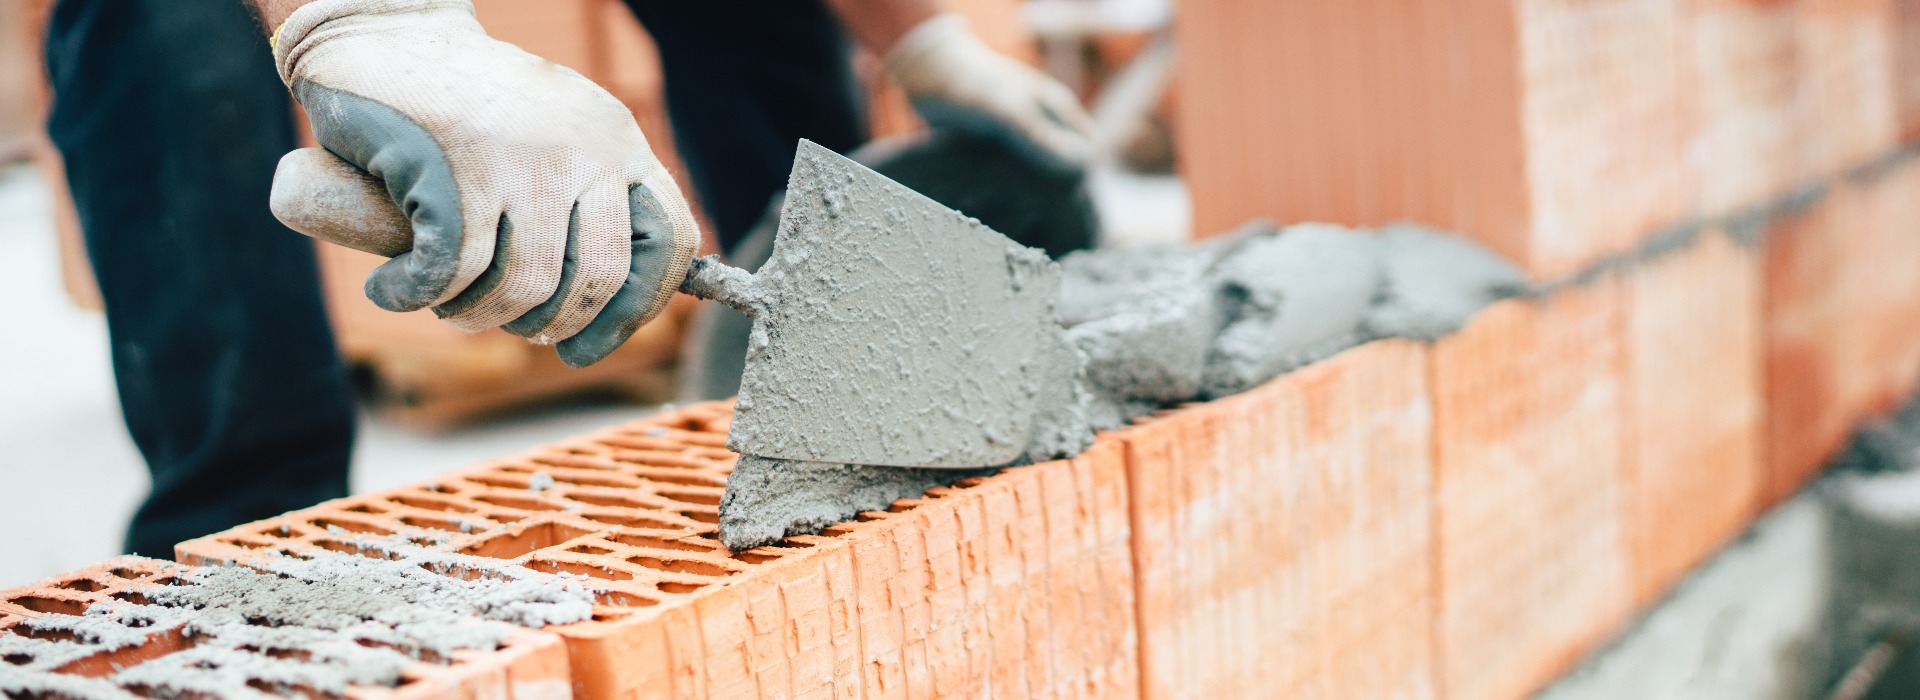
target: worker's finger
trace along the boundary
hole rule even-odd
[[[1093,127],[1091,119],[1071,90],[1062,84],[1050,80],[1041,82],[1034,95],[1037,118],[1028,119],[1025,125],[1035,141],[1052,155],[1069,164],[1082,165],[1091,157],[1092,144],[1090,135]]]
[[[569,233],[563,259],[559,281],[556,291],[549,299],[516,319],[500,327],[504,330],[528,338],[539,339],[542,331],[548,327],[559,314],[563,294],[572,284],[577,274],[577,260],[579,256],[578,239],[572,233],[578,229],[578,206],[569,217]],[[490,270],[481,280],[486,280],[494,273]]]
[[[302,80],[293,89],[308,112],[316,138],[328,151],[383,182],[391,201],[408,217],[414,235],[411,250],[380,266],[367,277],[366,294],[377,306],[394,311],[410,311],[452,298],[482,273],[493,252],[494,235],[462,236],[463,230],[490,231],[498,224],[497,210],[471,200],[474,194],[461,192],[445,152],[424,128],[393,108],[359,96]]]
[[[558,356],[569,366],[583,367],[602,360],[627,341],[639,328],[659,315],[681,283],[699,239],[697,226],[680,192],[663,170],[629,190],[630,226],[631,230],[629,268],[622,288],[584,330],[557,345]]]
[[[566,248],[571,205],[554,206],[548,203],[530,203],[522,208],[510,209],[499,219],[493,262],[479,278],[453,298],[434,307],[435,313],[454,325],[468,331],[478,331],[499,326],[519,317],[553,296],[558,287]]]
[[[589,190],[575,206],[569,224],[565,254],[558,287],[550,298],[519,318],[502,326],[510,332],[544,342],[557,342],[572,337],[588,324],[605,306],[626,280],[629,267],[630,220],[628,196],[625,186],[609,181]]]

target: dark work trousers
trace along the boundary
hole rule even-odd
[[[152,475],[153,489],[132,520],[126,547],[137,554],[169,559],[176,542],[345,495],[354,422],[348,381],[327,322],[312,243],[277,223],[266,206],[274,165],[295,143],[290,102],[274,71],[263,32],[239,0],[60,0],[52,16],[46,51],[55,95],[48,129],[61,154],[105,305],[118,391],[126,424]]]
[[[689,170],[681,183],[691,185],[712,222],[720,250],[731,252],[765,211],[772,196],[785,188],[798,140],[804,138],[838,152],[847,152],[867,140],[864,96],[851,71],[851,48],[838,22],[819,0],[627,0],[629,6],[654,38],[662,62],[667,107],[675,142]]]
[[[295,144],[286,91],[276,77],[262,31],[237,0],[59,0],[49,30],[47,55],[56,97],[48,129],[67,163],[68,177],[105,303],[124,418],[153,475],[154,490],[133,519],[127,548],[135,553],[167,557],[173,543],[345,494],[353,424],[348,385],[327,324],[311,244],[274,221],[266,206],[274,163]],[[660,47],[674,139],[689,171],[685,177],[713,221],[722,250],[734,247],[784,185],[798,138],[844,152],[865,141],[864,105],[851,71],[848,41],[819,0],[628,0]]]

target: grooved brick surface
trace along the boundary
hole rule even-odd
[[[355,537],[400,537],[437,549],[511,560],[536,570],[582,574],[605,589],[592,621],[551,628],[568,641],[577,696],[590,700],[653,697],[1120,697],[1133,695],[1137,680],[1124,451],[1118,441],[1103,441],[1077,459],[1018,468],[941,489],[813,535],[733,555],[716,541],[715,508],[735,456],[723,448],[731,413],[725,404],[699,404],[454,474],[423,486],[345,499],[180,545],[183,561],[246,561],[268,550],[297,554],[314,546],[358,553]]]
[[[1878,368],[1865,365],[1869,353],[1863,324],[1870,316],[1862,300],[1872,297],[1872,248],[1868,241],[1863,193],[1845,184],[1835,187],[1808,208],[1776,218],[1767,234],[1764,272],[1767,472],[1762,503],[1776,503],[1803,487],[1843,446],[1854,425],[1870,413]]]
[[[1122,433],[1127,444],[1140,604],[1142,695],[1153,698],[1290,697],[1434,698],[1432,654],[1431,416],[1425,381],[1427,354],[1422,344],[1385,340],[1360,347],[1282,377],[1245,394],[1171,411]]]
[[[1857,288],[1863,293],[1853,309],[1863,337],[1862,371],[1874,373],[1864,408],[1877,413],[1889,412],[1907,401],[1920,387],[1920,159],[1908,156],[1852,182],[1862,194],[1864,241],[1851,250],[1848,263],[1851,274],[1862,276]]]
[[[402,673],[398,687],[349,687],[343,698],[362,700],[566,700],[569,676],[566,650],[559,637],[529,630],[514,630],[493,650],[458,650],[443,658],[415,663]],[[145,604],[141,589],[174,584],[193,567],[127,555],[19,588],[0,590],[0,637],[19,636],[48,641],[89,641],[70,632],[35,629],[26,623],[83,615],[93,605],[121,600]],[[10,653],[0,660],[0,685],[15,673],[15,678],[34,683],[36,677],[57,676],[69,683],[94,683],[96,693],[115,691],[106,676],[143,663],[166,663],[168,655],[194,647],[196,637],[184,621],[138,629],[145,639],[119,648],[100,645],[83,657],[45,667],[26,653]],[[7,698],[42,700],[75,700],[61,693],[5,692]],[[159,689],[128,686],[119,689],[130,697],[177,698]],[[307,698],[335,697],[309,689],[302,690]]]
[[[1796,60],[1793,0],[1684,0],[1686,25],[1681,34],[1681,105],[1684,131],[1681,156],[1689,210],[1697,215],[1720,216],[1765,202],[1787,191],[1797,183],[1795,126]]]
[[[1625,487],[1628,535],[1638,603],[1649,604],[1741,531],[1755,514],[1763,473],[1760,432],[1764,415],[1762,388],[1760,256],[1757,251],[1743,248],[1719,231],[1707,231],[1689,247],[1643,262],[1626,275]]]
[[[1796,131],[1798,177],[1802,182],[1832,176],[1848,168],[1866,163],[1894,148],[1899,139],[1894,89],[1896,0],[1794,0],[1796,44]]]
[[[1499,699],[1525,697],[1559,674],[1626,619],[1632,596],[1622,483],[1621,288],[1616,278],[1605,277],[1539,301],[1509,300],[1490,306],[1458,334],[1439,340],[1432,352],[1431,389],[1434,403],[1438,614],[1437,649],[1443,698]]]
[[[1567,275],[1606,254],[1628,250],[1646,234],[1681,216],[1680,0],[1534,0],[1425,3],[1408,0],[1330,3],[1313,0],[1195,0],[1182,3],[1176,28],[1181,38],[1179,139],[1182,171],[1192,186],[1197,232],[1220,232],[1253,217],[1369,225],[1411,220],[1467,233],[1543,279]]]

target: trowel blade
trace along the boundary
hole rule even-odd
[[[754,277],[753,291],[765,304],[756,315],[728,446],[737,452],[776,459],[905,467],[979,467],[1005,464],[1020,458],[1035,439],[1037,423],[1078,368],[1054,315],[1059,269],[1041,252],[1021,246],[978,223],[823,147],[803,141],[797,154],[772,256]]]

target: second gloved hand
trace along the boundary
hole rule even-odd
[[[989,48],[974,35],[963,17],[943,13],[927,20],[906,33],[885,56],[888,74],[903,87],[917,110],[931,125],[994,137],[1049,164],[1067,168],[1082,168],[1091,156],[1092,121],[1072,91],[1054,78]]]
[[[454,325],[473,331],[496,326],[545,342],[557,342],[562,360],[579,367],[602,359],[662,310],[679,285],[700,237],[689,206],[624,105],[585,77],[485,35],[468,0],[319,0],[298,9],[276,35],[275,56],[281,75],[306,110],[322,147],[380,180],[412,226],[413,248],[370,273],[365,292],[380,307],[400,312],[429,307]]]

